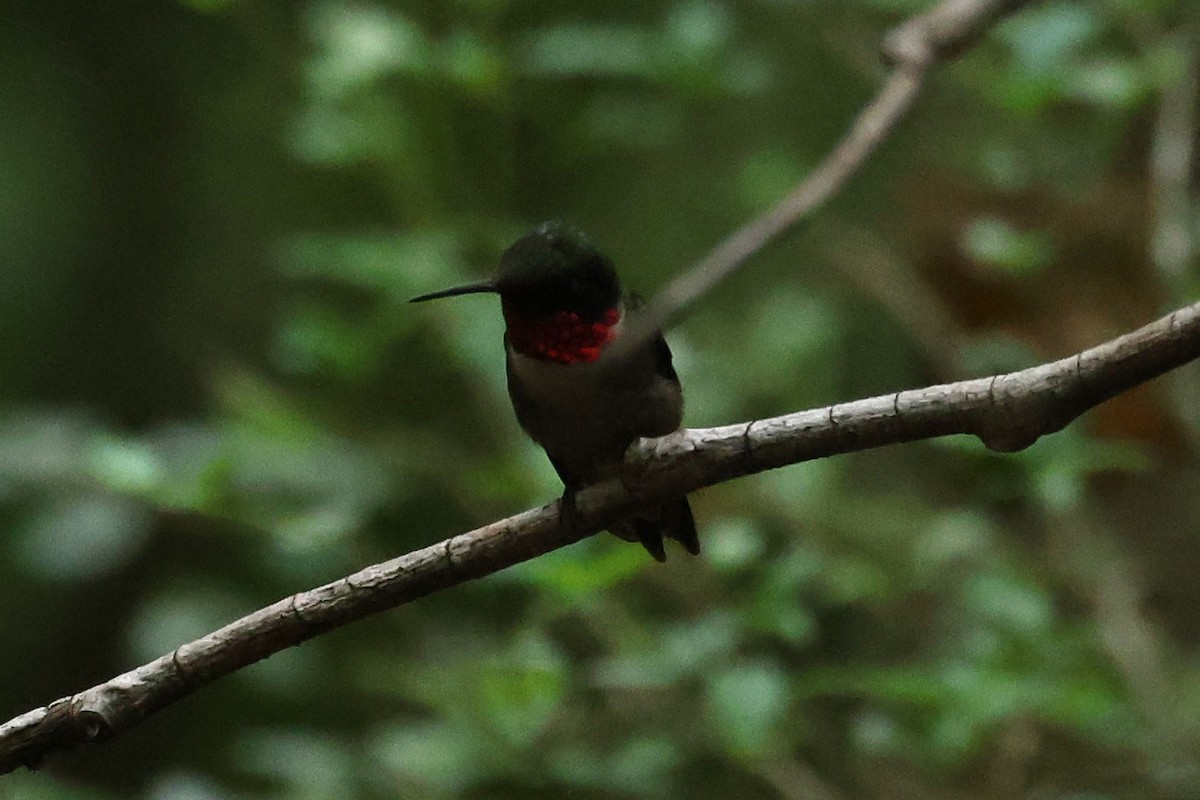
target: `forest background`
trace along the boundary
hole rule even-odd
[[[835,142],[879,82],[881,36],[924,4],[905,0],[683,0],[677,3],[489,1],[96,4],[53,0],[0,9],[0,718],[95,684],[283,596],[553,498],[561,489],[542,453],[520,435],[505,398],[500,313],[483,298],[412,308],[408,296],[486,275],[507,243],[542,219],[563,218],[590,232],[634,288],[651,293],[801,179]],[[219,682],[109,743],[52,756],[40,771],[0,777],[0,796],[26,800],[152,800],[450,798],[1194,798],[1200,790],[1200,415],[1194,366],[1116,399],[1018,455],[999,455],[960,437],[817,461],[711,488],[692,497],[706,554],[656,565],[639,549],[605,535],[319,638]],[[716,425],[1031,365],[1094,345],[1198,298],[1200,7],[1185,0],[1043,2],[1002,23],[961,60],[937,71],[911,118],[815,223],[763,253],[669,332],[693,426]]]

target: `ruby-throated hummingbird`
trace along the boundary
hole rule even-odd
[[[411,303],[470,293],[498,293],[506,325],[505,342],[509,394],[520,426],[543,447],[565,486],[564,505],[570,509],[576,489],[618,474],[626,448],[638,438],[662,436],[680,428],[683,398],[668,346],[659,330],[630,352],[600,357],[620,336],[639,306],[635,297],[624,297],[613,265],[581,232],[557,222],[546,222],[519,239],[503,253],[495,278],[414,297]],[[655,559],[664,561],[663,536],[677,540],[690,553],[699,554],[699,543],[688,499],[684,495],[614,526],[612,532],[624,539],[640,542]]]

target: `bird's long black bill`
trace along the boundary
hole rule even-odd
[[[475,293],[493,293],[497,291],[493,283],[489,280],[464,285],[417,296],[408,301],[414,303],[447,297]]]

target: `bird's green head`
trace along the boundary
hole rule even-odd
[[[495,278],[414,297],[412,303],[463,294],[485,292],[500,294],[508,316],[510,312],[528,318],[547,317],[560,312],[570,312],[589,322],[601,320],[619,304],[621,292],[620,283],[612,263],[577,229],[559,222],[545,222],[521,237],[503,253]]]

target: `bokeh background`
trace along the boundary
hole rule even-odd
[[[45,0],[0,8],[0,719],[100,682],[275,599],[553,498],[560,488],[542,454],[519,434],[504,393],[500,314],[486,296],[411,308],[407,296],[486,275],[506,243],[548,217],[579,224],[615,259],[630,286],[649,294],[804,176],[836,140],[882,76],[877,44],[889,26],[926,4],[912,0],[494,0],[103,3]],[[1001,456],[964,437],[839,457],[716,486],[693,496],[706,554],[656,565],[638,548],[604,536],[322,637],[218,682],[111,742],[51,757],[40,771],[0,777],[0,796],[17,800],[375,800],[385,798],[805,798],[1196,798],[1200,792],[1200,373],[1194,365],[1115,400],[1021,454]],[[766,251],[670,332],[693,426],[721,424],[1038,363],[1099,342],[1197,298],[1200,6],[1188,0],[1052,0],[1007,21],[963,59],[937,72],[912,118],[814,224]]]

